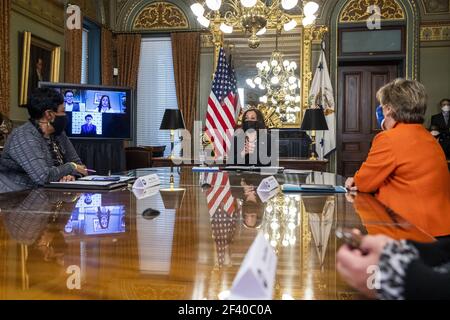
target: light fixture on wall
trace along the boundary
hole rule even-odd
[[[278,28],[276,36],[276,48],[273,52],[269,61],[265,60],[256,64],[258,73],[256,77],[246,80],[248,86],[254,89],[258,89],[266,92],[259,99],[262,104],[274,109],[284,123],[289,124],[293,124],[297,122],[297,115],[301,110],[300,106],[301,98],[299,94],[300,82],[297,76],[298,65],[295,62],[284,59],[283,54],[278,49],[278,36],[282,28]]]
[[[291,31],[299,24],[293,15],[285,12],[297,8],[300,10],[300,15],[303,26],[309,26],[313,24],[316,18],[315,14],[319,8],[319,5],[313,1],[285,0],[274,0],[269,3],[262,0],[207,0],[203,3],[195,3],[191,6],[191,10],[197,18],[198,23],[206,28],[211,28],[213,33],[220,32],[228,34],[233,32],[235,28],[250,34],[248,41],[249,47],[253,49],[258,48],[260,44],[259,36],[263,35],[269,28],[277,27],[280,22],[285,31]]]

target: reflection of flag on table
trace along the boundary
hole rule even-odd
[[[224,265],[226,256],[227,248],[233,240],[235,228],[236,228],[235,209],[234,197],[231,194],[231,189],[227,172],[220,172],[218,173],[209,173],[205,181],[213,187],[210,190],[206,192],[208,206],[210,217],[212,231],[212,235],[216,244],[217,256],[219,267]]]
[[[208,100],[208,104],[206,120],[206,134],[213,143],[216,157],[223,158],[227,153],[230,148],[232,138],[236,124],[236,118],[238,111],[238,98],[235,74],[227,60],[224,50],[221,47],[217,67],[212,85],[212,89]]]
[[[309,221],[312,235],[314,240],[317,253],[320,263],[321,268],[323,268],[325,257],[333,223],[334,219],[334,212],[335,206],[334,201],[334,197],[329,197],[321,213],[309,213]]]
[[[228,214],[232,215],[235,209],[234,199],[231,193],[231,188],[227,172],[219,172],[215,173],[209,173],[206,179],[207,183],[213,187],[207,192],[207,200],[209,213],[211,217],[216,211],[221,206]]]

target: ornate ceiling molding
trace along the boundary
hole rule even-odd
[[[450,23],[445,23],[447,24],[424,25],[421,26],[420,31],[420,39],[422,42],[437,41],[450,41]]]
[[[395,0],[352,0],[348,2],[343,10],[339,19],[339,22],[343,23],[364,22],[368,20],[372,15],[372,13],[367,12],[367,8],[372,5],[378,6],[381,10],[381,20],[405,20],[406,15],[401,5]]]
[[[133,30],[156,30],[179,29],[188,29],[189,27],[188,19],[182,10],[174,4],[166,2],[152,2],[141,10],[136,17],[133,23]]]

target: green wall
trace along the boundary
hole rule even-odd
[[[426,87],[428,95],[428,108],[426,116],[426,121],[425,125],[429,128],[431,117],[432,115],[440,112],[440,108],[438,106],[439,101],[443,98],[450,98],[450,46],[444,47],[422,47],[420,50],[420,80]]]
[[[64,34],[55,30],[33,18],[29,15],[25,15],[19,12],[13,10],[11,14],[10,46],[11,50],[10,67],[11,65],[11,96],[10,117],[13,121],[22,122],[28,119],[27,109],[19,108],[19,97],[20,91],[19,87],[21,78],[21,60],[22,32],[29,31],[34,35],[40,38],[45,39],[50,42],[61,46],[61,67],[60,80],[63,80],[64,64]]]

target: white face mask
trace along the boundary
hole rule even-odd
[[[443,105],[445,106],[441,106],[443,107],[441,108],[443,112],[449,112],[450,110],[450,105]]]
[[[431,130],[431,134],[433,137],[437,137],[440,133],[441,132],[433,130],[432,132]]]

